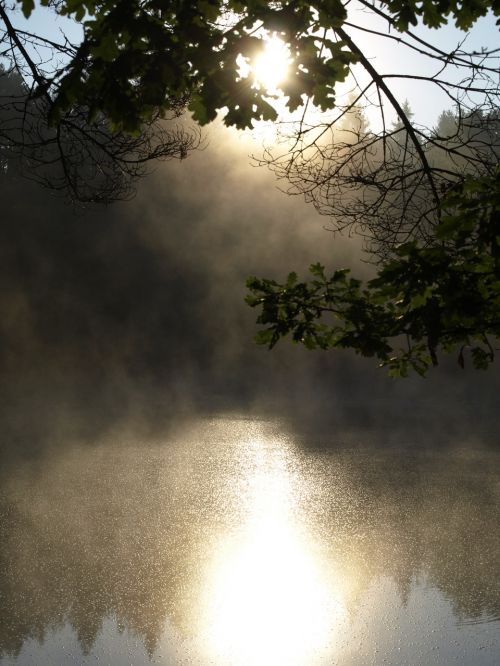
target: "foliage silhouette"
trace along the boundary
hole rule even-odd
[[[48,66],[63,67],[60,63],[68,59],[76,47],[67,40],[57,43],[45,38],[14,29],[6,10],[0,2],[0,43],[3,47],[2,54],[6,59],[5,64],[0,63],[0,157],[2,170],[14,169],[26,177],[69,197],[72,201],[106,203],[130,198],[134,193],[134,183],[148,171],[148,166],[158,160],[186,157],[189,152],[200,145],[200,133],[179,120],[185,106],[180,104],[172,108],[168,116],[160,119],[158,114],[142,125],[140,131],[133,135],[113,129],[107,119],[99,112],[89,123],[87,107],[74,104],[60,115],[57,124],[48,122],[52,106],[51,97],[35,86]],[[1,29],[2,18],[5,28]]]
[[[194,119],[203,125],[214,119],[218,111],[225,109],[224,123],[242,128],[250,126],[255,119],[277,119],[277,101],[264,87],[253,80],[251,72],[242,73],[241,61],[251,62],[264,48],[266,35],[277,34],[290,48],[289,74],[279,86],[291,111],[310,101],[324,111],[336,106],[335,86],[346,79],[354,63],[360,63],[368,73],[371,86],[394,107],[422,164],[437,206],[437,187],[429,173],[429,166],[418,139],[418,131],[389,88],[388,81],[376,69],[352,37],[352,31],[366,29],[340,0],[293,1],[192,0],[184,2],[157,0],[124,0],[120,2],[85,0],[43,0],[39,3],[59,15],[73,18],[83,29],[82,41],[75,45],[65,34],[60,42],[17,28],[5,3],[0,3],[0,19],[4,25],[0,40],[4,47],[2,53],[25,81],[28,105],[34,102],[50,129],[68,135],[71,139],[93,145],[118,163],[118,169],[132,169],[132,180],[141,173],[140,165],[158,157],[183,156],[192,145],[183,132],[158,132],[158,119],[174,116],[187,105]],[[500,13],[499,3],[485,0],[456,3],[447,1],[418,3],[395,0],[378,5],[362,0],[360,6],[376,20],[382,17],[387,26],[380,33],[390,42],[393,28],[414,40],[410,27],[420,20],[432,28],[446,23],[448,13],[460,28],[467,29],[489,10]],[[443,76],[421,77],[417,71],[414,79],[424,78],[452,93],[468,87],[445,79],[444,70],[456,68],[481,91],[493,95],[492,80],[497,68],[487,51],[469,54],[458,48],[449,54],[420,39],[416,46],[442,67]],[[124,141],[122,131],[135,137],[129,152],[140,152],[135,160],[123,158],[124,145],[113,151],[114,140]],[[74,198],[80,196],[70,167],[65,172]],[[18,0],[27,18],[35,7],[34,0]],[[60,163],[65,167],[65,151],[56,141]],[[107,138],[105,151],[99,141],[105,133]]]
[[[406,376],[411,368],[423,376],[430,366],[438,364],[437,349],[456,353],[460,366],[465,366],[464,350],[470,350],[474,367],[484,369],[494,360],[494,350],[489,338],[500,338],[500,168],[494,177],[469,178],[445,198],[443,219],[436,229],[434,242],[423,245],[413,241],[400,245],[379,267],[377,276],[366,284],[350,276],[349,270],[337,270],[329,278],[320,264],[311,265],[312,280],[308,283],[298,282],[296,273],[291,273],[283,285],[271,280],[249,279],[247,285],[251,292],[247,298],[248,305],[263,308],[257,321],[266,327],[257,336],[257,342],[273,347],[279,339],[289,334],[310,349],[351,348],[364,356],[376,356],[393,376]]]
[[[290,47],[292,61],[290,75],[280,86],[287,98],[290,111],[300,106],[304,94],[324,110],[335,104],[335,84],[346,79],[350,64],[363,56],[344,29],[349,12],[340,0],[293,1],[191,0],[184,2],[157,0],[100,0],[63,0],[55,5],[59,13],[73,17],[84,26],[83,41],[71,55],[70,62],[50,78],[36,74],[35,78],[38,94],[51,94],[51,117],[54,122],[75,103],[87,107],[90,119],[100,111],[120,128],[136,132],[160,110],[165,111],[189,97],[189,107],[197,121],[204,123],[214,118],[218,110],[227,107],[226,124],[247,127],[254,118],[276,119],[276,111],[264,87],[252,85],[251,75],[245,76],[240,73],[239,56],[250,62],[263,46],[262,33],[278,33]],[[380,3],[394,27],[403,33],[420,20],[434,28],[446,23],[450,14],[459,28],[465,30],[489,10],[500,15],[500,7],[495,0],[469,0],[459,4],[449,1],[429,1],[422,3],[393,0]],[[25,16],[29,17],[35,5],[34,0],[19,0]],[[366,2],[370,12],[377,13],[378,7]],[[51,5],[50,0],[42,0],[43,5]]]

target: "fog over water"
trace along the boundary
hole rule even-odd
[[[72,444],[34,465],[21,464],[4,484],[0,503],[1,559],[0,664],[128,663],[139,664],[230,664],[234,666],[344,664],[496,664],[500,655],[499,486],[500,457],[497,451],[461,446],[452,451],[420,447],[372,448],[361,439],[347,447],[332,432],[329,447],[305,447],[287,423],[225,416],[190,421],[155,439],[133,440],[123,432],[95,441],[92,447]]]
[[[165,164],[141,183],[133,202],[75,212],[56,197],[11,174],[1,174],[0,277],[0,600],[0,664],[94,663],[96,655],[105,663],[202,663],[283,666],[342,663],[497,664],[500,609],[498,401],[500,377],[498,366],[483,374],[447,358],[425,379],[389,380],[373,361],[345,353],[313,353],[284,342],[271,352],[253,345],[255,313],[243,303],[247,275],[282,278],[291,269],[303,274],[318,259],[331,268],[352,265],[360,272],[358,240],[333,236],[312,208],[277,191],[271,174],[248,165],[247,154],[259,149],[229,131],[212,129],[208,147],[183,161]]]
[[[284,342],[271,352],[253,345],[255,313],[243,303],[245,278],[252,274],[280,278],[293,269],[305,274],[310,263],[319,259],[332,268],[354,264],[357,271],[367,270],[357,258],[359,241],[335,236],[324,229],[327,219],[318,217],[312,208],[279,192],[271,174],[250,166],[247,155],[257,148],[230,132],[210,130],[207,148],[181,162],[166,163],[140,185],[137,197],[132,202],[74,213],[57,198],[23,179],[3,177],[2,185],[0,366],[2,373],[1,415],[9,437],[52,439],[68,429],[91,435],[125,418],[130,422],[188,410],[247,409],[305,417],[313,424],[343,421],[347,427],[411,427],[413,431],[431,427],[439,440],[455,433],[489,431],[495,427],[499,376],[496,366],[487,374],[461,369],[449,358],[423,382],[419,377],[400,382],[390,381],[374,362],[348,353],[313,353]]]

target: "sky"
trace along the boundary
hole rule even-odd
[[[440,71],[440,65],[395,42],[389,43],[386,39],[374,37],[359,30],[350,29],[350,36],[360,44],[380,73],[387,74],[407,74],[432,75]],[[451,52],[460,44],[463,51],[480,51],[482,47],[497,48],[500,43],[498,27],[495,19],[491,14],[478,20],[467,34],[459,30],[451,22],[437,30],[428,28],[421,24],[414,29],[415,35],[446,52]],[[450,99],[434,85],[419,83],[409,79],[389,83],[399,100],[408,100],[415,115],[415,120],[423,125],[431,128],[435,126],[441,112],[452,107]],[[355,9],[352,21],[372,29],[385,30],[384,21]],[[440,78],[447,78],[459,82],[463,75],[449,68],[446,76],[440,73]],[[361,81],[365,79],[359,65],[356,69]],[[372,113],[370,117],[373,123],[378,123],[378,119]]]

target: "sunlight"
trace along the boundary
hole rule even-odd
[[[248,520],[236,534],[227,535],[219,544],[212,563],[210,579],[204,601],[206,612],[204,632],[211,659],[218,663],[234,666],[275,666],[280,663],[289,666],[310,666],[330,652],[337,628],[346,615],[331,569],[326,567],[315,551],[314,540],[301,529],[294,517],[294,494],[290,481],[287,461],[279,456],[270,460],[268,450],[253,446],[254,467],[247,480]]]
[[[209,639],[215,657],[226,659],[236,666],[273,666],[280,664],[299,666],[314,663],[314,656],[327,649],[335,615],[340,612],[340,608],[332,603],[329,590],[324,586],[319,569],[310,555],[293,532],[270,521],[256,529],[241,543],[227,551],[215,575],[212,604],[213,613]]]
[[[263,51],[257,56],[251,66],[251,70],[256,84],[263,87],[268,93],[275,93],[277,88],[286,78],[290,62],[290,53],[288,45],[283,42],[278,36],[274,35],[264,40],[265,44]]]

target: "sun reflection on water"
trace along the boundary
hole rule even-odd
[[[248,474],[241,500],[246,504],[246,519],[239,529],[222,537],[214,554],[205,599],[205,643],[213,660],[235,666],[274,666],[281,664],[300,666],[313,663],[330,650],[335,627],[345,615],[332,572],[327,571],[315,549],[315,543],[296,517],[296,479],[292,479],[283,450],[266,446],[266,441],[255,439],[248,443]]]

